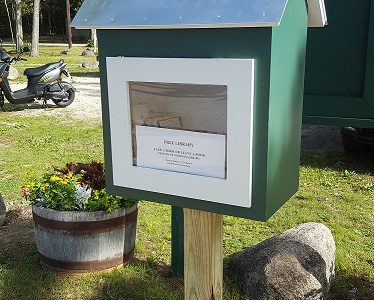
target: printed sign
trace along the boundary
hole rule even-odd
[[[226,136],[224,135],[161,128],[141,126],[136,126],[137,156],[137,166],[184,173],[199,175],[218,178],[226,178],[225,172],[226,158]]]

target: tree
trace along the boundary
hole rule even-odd
[[[71,16],[74,17],[83,3],[85,1],[83,0],[70,0],[71,12]]]
[[[39,56],[38,48],[39,44],[39,20],[40,4],[40,0],[34,0],[33,17],[32,39],[32,47],[30,55],[33,56]]]
[[[4,2],[6,9],[9,22],[10,29],[12,38],[13,46],[14,44],[14,38],[12,24],[10,15],[8,6],[7,1],[7,0],[4,1]]]
[[[71,23],[70,6],[70,0],[66,0],[66,30],[69,47],[69,49],[72,48],[72,34],[70,25]]]
[[[22,49],[23,45],[23,35],[22,16],[22,5],[21,0],[12,0],[14,1],[15,11],[16,39],[16,49],[19,53]]]
[[[97,40],[97,36],[96,29],[91,29],[91,39],[93,42],[94,52],[97,53],[97,48],[98,46],[97,43],[98,45]]]

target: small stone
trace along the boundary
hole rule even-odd
[[[90,49],[86,49],[82,52],[82,56],[89,57],[95,56],[95,54],[94,50]]]
[[[66,50],[62,50],[61,53],[63,55],[68,55],[69,53],[69,51],[65,49]]]
[[[229,275],[236,279],[245,294],[254,300],[297,300],[301,299],[310,300],[325,299],[329,291],[332,279],[335,273],[335,243],[331,232],[325,225],[317,223],[304,223],[295,228],[289,230],[278,236],[273,237],[243,251],[233,256],[229,263]]]
[[[6,215],[6,207],[2,196],[0,193],[0,226],[2,226],[4,224]]]
[[[19,76],[19,72],[12,66],[10,66],[8,78],[10,80],[14,80],[18,78]]]
[[[93,68],[97,68],[99,67],[99,63],[96,61],[88,61],[90,62],[86,62],[82,63],[82,67],[85,68],[91,69]]]

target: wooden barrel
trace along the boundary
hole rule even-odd
[[[138,209],[137,205],[127,208],[121,208],[116,210],[110,214],[102,211],[94,212],[76,212],[58,211],[42,207],[37,204],[32,207],[35,226],[35,234],[37,247],[40,257],[41,263],[54,269],[67,272],[86,272],[111,268],[125,263],[131,259],[134,253],[135,240],[136,236],[137,218]]]

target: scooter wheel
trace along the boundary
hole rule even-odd
[[[66,91],[66,92],[68,95],[68,97],[63,99],[52,99],[53,102],[59,107],[66,107],[68,106],[74,101],[75,97],[75,91],[71,88]]]

